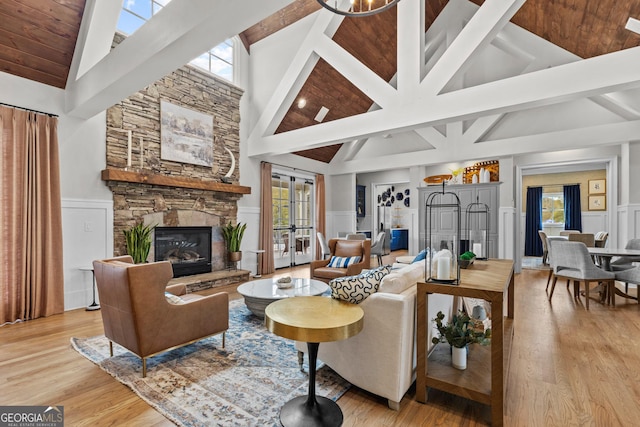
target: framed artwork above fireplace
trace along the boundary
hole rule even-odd
[[[161,159],[209,167],[213,167],[213,116],[196,111],[161,100],[160,104],[161,120]]]

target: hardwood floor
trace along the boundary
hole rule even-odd
[[[515,328],[505,402],[505,426],[563,426],[570,425],[625,426],[637,425],[640,414],[640,309],[636,303],[618,298],[616,309],[593,302],[588,313],[580,302],[576,304],[563,284],[558,284],[551,304],[545,294],[546,272],[541,270],[524,270],[516,278]],[[172,424],[128,389],[72,349],[68,340],[74,336],[91,336],[103,333],[100,312],[88,312],[81,309],[50,317],[0,328],[0,384],[2,405],[64,405],[66,426],[151,426]],[[338,402],[345,415],[344,426],[472,426],[489,424],[490,414],[488,407],[435,390],[429,390],[427,405],[414,401],[415,388],[409,389],[398,412],[388,409],[385,400],[353,387]],[[308,274],[308,267],[278,270],[275,276]],[[234,286],[227,286],[231,298],[239,298]]]

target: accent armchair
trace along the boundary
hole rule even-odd
[[[328,283],[331,279],[340,277],[357,275],[364,269],[370,268],[371,240],[355,240],[329,239],[329,245],[331,258],[324,260],[319,260],[311,261],[310,266],[310,277]],[[360,256],[360,261],[345,268],[328,266],[334,256],[343,258],[356,256]]]
[[[109,339],[110,355],[113,356],[113,342],[117,343],[138,356],[142,359],[142,377],[146,376],[146,359],[155,355],[199,340],[222,332],[222,347],[225,347],[225,332],[228,328],[229,308],[228,293],[222,292],[206,296],[187,294],[184,284],[167,287],[167,283],[173,276],[171,264],[166,261],[141,264],[134,264],[130,255],[111,259],[93,261],[93,264],[100,300],[105,336]],[[165,296],[165,292],[181,297],[178,304],[170,303]]]

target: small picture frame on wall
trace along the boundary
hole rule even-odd
[[[591,195],[589,196],[589,200],[588,207],[589,211],[599,211],[606,210],[606,197],[603,193],[603,195]]]
[[[598,179],[596,180],[589,180],[589,194],[605,194],[606,192],[606,180],[604,179]]]

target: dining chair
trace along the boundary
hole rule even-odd
[[[327,241],[322,232],[317,232],[317,236],[321,251],[321,259],[325,260],[327,256],[330,256],[330,249]]]
[[[613,271],[618,271],[630,269],[634,267],[634,262],[640,262],[640,256],[623,256],[611,261],[610,266]],[[625,246],[625,250],[626,249],[640,250],[640,239],[630,239]]]
[[[346,238],[349,233],[350,235],[350,232],[340,231],[337,233],[337,237],[340,238]]]
[[[377,256],[378,266],[382,266],[382,257],[384,253],[384,249],[385,231],[379,232],[374,241],[371,247],[371,255]]]
[[[587,247],[595,247],[595,237],[593,233],[571,233],[566,237],[568,237],[568,241],[576,241],[584,243]]]
[[[564,231],[560,231],[559,234],[561,236],[568,236],[571,234],[582,233],[578,230],[562,230]]]
[[[607,299],[608,302],[615,306],[615,299],[613,298],[615,282],[615,273],[602,270],[595,265],[584,243],[575,241],[563,241],[557,240],[551,242],[552,247],[552,255],[555,260],[555,271],[549,298],[550,301],[555,288],[556,281],[560,278],[574,281],[574,299],[579,299],[579,288],[581,283],[584,283],[585,289],[585,307],[589,311],[589,304],[591,287],[591,283],[595,282],[604,286],[604,294],[601,300]]]
[[[348,233],[346,237],[347,240],[366,240],[366,235],[363,233]]]
[[[628,287],[629,283],[636,285],[636,297],[639,305],[640,303],[640,270],[640,266],[635,266],[635,267],[628,269],[616,272],[615,273],[616,280],[620,281],[625,283],[625,294],[628,294]]]
[[[605,248],[608,237],[608,232],[602,231],[595,233],[595,247]]]
[[[538,230],[538,232],[542,245],[543,250],[542,261],[543,265],[546,265],[548,262],[548,253],[547,236],[546,232],[542,231],[543,230]]]

